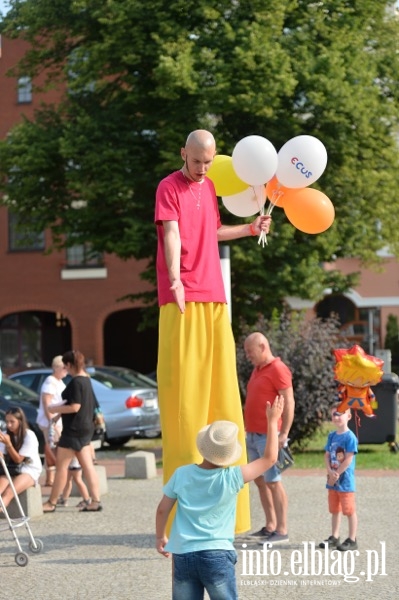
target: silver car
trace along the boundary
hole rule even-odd
[[[95,371],[98,372],[98,371],[110,374],[115,376],[134,386],[157,388],[157,382],[153,379],[135,370],[126,367],[95,365],[92,367],[88,367],[87,370],[90,374]]]
[[[157,391],[157,387],[141,386],[135,386],[112,374],[103,372],[90,367],[87,371],[91,378],[93,390],[103,412],[106,426],[105,440],[111,445],[121,445],[128,442],[130,438],[140,436],[155,437],[159,436],[161,431]],[[53,372],[48,368],[41,368],[28,370],[12,374],[10,378],[39,393],[44,379]],[[70,378],[69,374],[63,381],[67,384]]]

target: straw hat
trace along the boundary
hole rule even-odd
[[[200,430],[197,436],[197,447],[202,457],[211,463],[218,466],[226,466],[235,463],[241,456],[242,452],[242,448],[237,439],[237,435],[239,430],[237,425],[231,421],[216,421],[211,424],[206,426]]]

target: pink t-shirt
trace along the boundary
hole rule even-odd
[[[260,368],[255,367],[247,384],[247,392],[244,410],[244,419],[246,432],[267,434],[266,402],[274,403],[276,396],[280,390],[284,390],[292,387],[292,375],[290,370],[280,358],[276,357],[272,362]]]
[[[173,295],[170,291],[170,283],[166,264],[164,246],[164,232],[163,221],[177,221],[181,240],[180,276],[185,290],[185,300],[191,302],[217,302],[226,303],[226,299],[221,270],[217,237],[217,230],[221,225],[216,195],[213,183],[207,178],[201,183],[190,182],[190,186],[181,171],[175,171],[160,182],[156,194],[155,221],[157,228],[158,239],[157,260],[158,300],[160,306],[175,301]]]

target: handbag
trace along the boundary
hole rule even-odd
[[[94,441],[99,440],[103,441],[104,435],[106,428],[104,416],[102,412],[99,403],[93,391],[93,393],[95,404],[93,415],[94,432],[92,439]]]
[[[24,461],[17,463],[11,460],[8,454],[5,454],[3,458],[10,477],[14,477],[20,474],[22,469],[23,463]],[[3,463],[0,463],[0,476],[2,475],[6,475],[6,473],[3,467]]]
[[[280,471],[283,471],[290,467],[294,464],[294,460],[288,445],[284,447],[280,448],[276,464]]]
[[[100,428],[105,430],[105,423],[104,416],[100,408],[101,407],[96,407],[94,411],[93,421],[95,428],[96,429]]]

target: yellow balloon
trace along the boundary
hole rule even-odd
[[[213,181],[218,196],[228,196],[237,194],[247,189],[248,188],[248,184],[239,179],[234,170],[231,157],[224,155],[216,155],[212,164],[207,173],[207,177]]]

